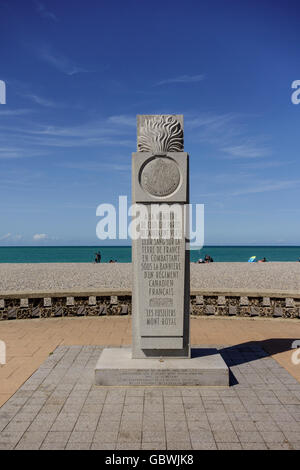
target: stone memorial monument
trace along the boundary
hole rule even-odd
[[[132,300],[132,348],[107,348],[102,351],[95,372],[96,384],[103,385],[229,385],[228,367],[216,350],[199,349],[190,351],[190,265],[189,252],[186,248],[186,237],[188,233],[188,210],[186,206],[189,202],[189,156],[184,151],[183,115],[139,115],[137,121],[137,152],[132,154],[132,194],[133,212],[132,253],[133,275]]]
[[[132,295],[133,319],[132,358],[156,357],[190,357],[189,317],[190,285],[189,275],[190,269],[189,253],[185,246],[185,204],[189,204],[188,167],[188,155],[183,150],[183,116],[138,116],[138,152],[132,155],[132,202],[142,206],[146,209],[140,213],[141,219],[140,237],[132,242],[133,266],[133,290]]]

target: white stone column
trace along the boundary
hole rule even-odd
[[[133,329],[132,358],[175,357],[190,358],[189,305],[190,292],[189,285],[190,272],[189,253],[186,249],[186,234],[185,205],[189,203],[188,154],[183,151],[183,116],[163,115],[153,116],[138,116],[138,152],[132,154],[132,203],[136,205],[136,215],[139,220],[137,239],[132,241],[133,285],[132,298],[133,312]]]

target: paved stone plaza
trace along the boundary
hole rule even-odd
[[[0,409],[0,449],[171,449],[300,449],[300,383],[257,345],[222,347],[220,352],[231,370],[231,386],[227,388],[179,387],[135,387],[98,387],[94,385],[94,368],[102,348],[98,346],[59,346],[37,370]]]

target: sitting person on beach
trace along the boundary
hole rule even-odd
[[[266,258],[264,256],[264,258],[258,261],[259,262],[267,262]]]

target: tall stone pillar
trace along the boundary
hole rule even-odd
[[[133,307],[133,319],[132,358],[171,357],[190,358],[189,310],[190,284],[189,274],[190,268],[189,253],[186,249],[185,236],[185,206],[189,201],[189,185],[188,154],[184,152],[183,115],[140,115],[137,120],[137,143],[138,151],[132,155],[132,203],[136,205],[135,214],[139,220],[137,239],[132,241],[133,285],[132,297]]]

